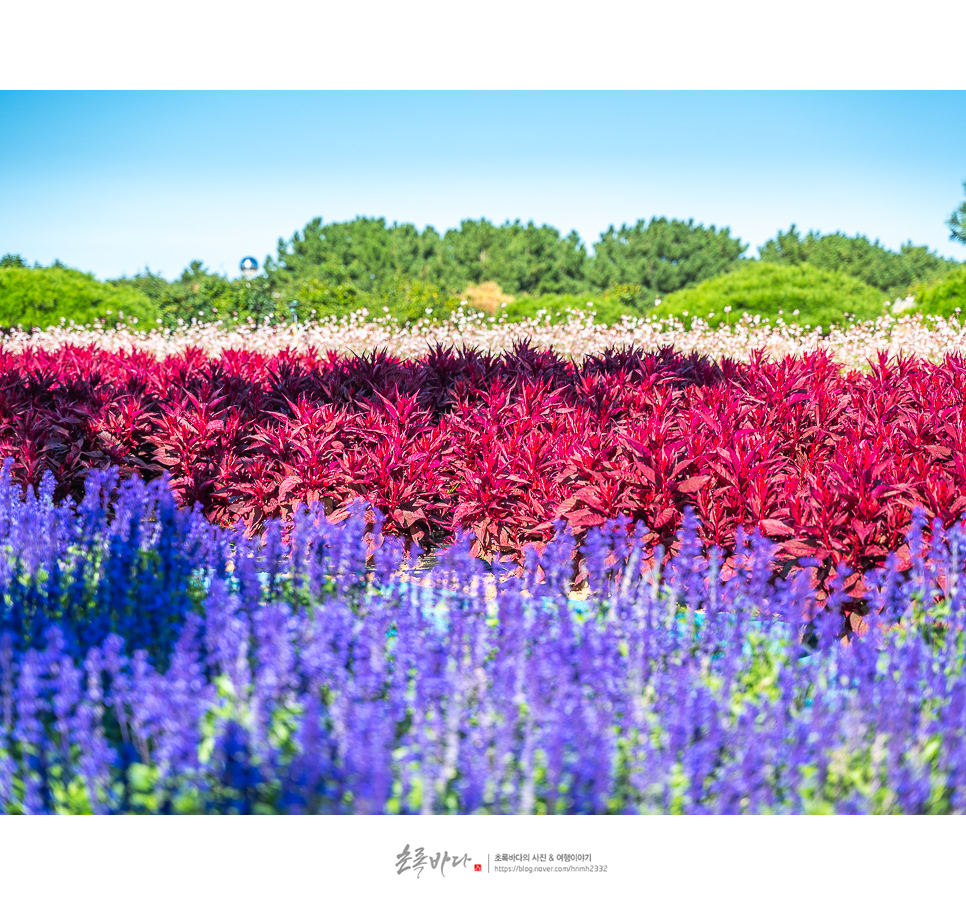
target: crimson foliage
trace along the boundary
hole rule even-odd
[[[143,353],[118,354],[78,347],[0,355],[0,458],[12,456],[14,478],[36,485],[49,468],[58,482],[58,496],[80,497],[88,468],[114,466],[149,479],[168,473],[181,503],[199,502],[209,518],[258,530],[270,516],[289,517],[298,505],[321,502],[332,517],[343,517],[351,501],[362,497],[385,515],[385,531],[426,548],[446,542],[459,526],[474,532],[476,554],[521,556],[528,544],[542,550],[562,518],[580,538],[587,529],[619,514],[648,527],[650,544],[671,548],[686,506],[693,505],[707,541],[730,550],[740,528],[756,527],[779,544],[779,561],[812,557],[820,584],[843,562],[851,569],[850,586],[860,590],[861,574],[901,547],[915,504],[948,527],[966,508],[966,357],[950,356],[939,366],[916,358],[878,359],[867,372],[844,372],[826,352],[772,362],[760,355],[747,365],[674,352],[611,351],[578,364],[522,344],[503,357],[439,347],[421,360],[405,361],[381,352],[366,356],[229,351],[213,359],[194,349],[159,361]]]

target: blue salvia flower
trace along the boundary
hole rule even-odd
[[[53,681],[53,709],[55,720],[54,727],[58,737],[56,745],[60,752],[61,762],[67,772],[72,769],[71,748],[76,729],[74,721],[74,710],[80,698],[82,677],[81,672],[75,666],[66,649],[66,643],[59,627],[51,627],[47,632],[46,666]]]
[[[237,720],[228,720],[217,736],[213,756],[212,771],[220,784],[222,801],[211,804],[218,812],[232,812],[242,814],[254,813],[263,779],[258,767],[253,762],[248,740],[249,734]]]
[[[291,763],[288,779],[288,807],[295,813],[325,813],[330,798],[326,783],[332,780],[331,763],[331,747],[327,739],[323,723],[323,710],[320,697],[310,692],[305,701],[305,707],[297,733],[298,753]]]
[[[130,678],[127,672],[128,662],[123,653],[125,645],[121,637],[113,633],[106,638],[102,647],[102,655],[103,671],[108,675],[110,682],[109,697],[106,701],[112,710],[124,745],[132,743],[128,721],[128,708],[132,700]]]
[[[138,752],[140,762],[144,765],[150,765],[152,761],[152,752],[156,745],[161,734],[165,717],[163,680],[150,664],[146,650],[138,649],[133,652],[130,662],[130,718],[131,738]]]
[[[356,506],[347,525],[331,525],[316,508],[258,541],[213,529],[197,512],[180,511],[164,488],[104,475],[91,481],[81,506],[54,506],[43,484],[35,496],[0,480],[2,584],[0,791],[5,809],[50,809],[49,768],[55,757],[69,780],[75,758],[93,810],[126,810],[131,797],[114,789],[134,760],[162,773],[163,809],[179,809],[200,796],[215,809],[372,812],[681,810],[689,812],[963,810],[966,696],[961,685],[966,617],[961,585],[965,554],[963,529],[911,532],[913,568],[902,573],[894,560],[867,578],[869,607],[882,624],[843,642],[844,567],[823,607],[809,585],[806,563],[783,579],[773,575],[773,546],[756,534],[737,537],[731,579],[721,580],[722,553],[701,549],[694,519],[688,517],[670,561],[642,550],[644,532],[621,520],[588,535],[582,556],[594,588],[585,604],[568,601],[573,545],[564,529],[514,577],[495,562],[488,571],[462,538],[420,582],[403,581],[395,570],[403,554]],[[842,777],[842,765],[860,767],[872,786],[858,790]],[[200,750],[205,729],[214,743],[204,763]]]
[[[233,695],[245,699],[251,682],[251,672],[249,659],[250,641],[250,625],[246,615],[241,609],[241,600],[238,594],[230,593],[228,583],[223,579],[214,579],[209,594],[205,602],[204,633],[205,652],[214,676],[227,676],[231,683]]]
[[[198,641],[202,623],[198,617],[191,615],[187,619],[172,656],[171,664],[162,679],[164,693],[161,705],[162,717],[160,724],[155,757],[160,766],[162,781],[185,779],[189,787],[199,767],[198,750],[201,718],[214,697],[213,685],[204,681]]]
[[[293,641],[295,619],[287,613],[284,605],[276,601],[272,601],[255,611],[252,627],[255,647],[255,666],[252,699],[254,749],[268,761],[273,760],[274,752],[268,741],[268,733],[271,722],[273,710],[287,699],[294,685],[295,657]]]
[[[50,812],[44,794],[47,787],[43,778],[43,757],[46,751],[46,737],[44,729],[43,716],[45,709],[42,678],[42,657],[36,649],[28,649],[20,659],[15,698],[17,720],[11,736],[19,745],[22,761],[21,772],[24,784],[22,805],[23,813],[32,814]]]
[[[111,797],[111,770],[117,755],[116,750],[109,745],[104,732],[104,696],[102,684],[102,661],[100,649],[92,648],[85,659],[84,668],[87,674],[85,695],[79,705],[76,715],[76,735],[80,751],[80,769],[87,785],[88,797],[92,810],[96,813],[106,812],[110,809]]]
[[[13,779],[16,769],[12,753],[14,717],[14,663],[13,640],[11,633],[5,632],[0,635],[0,812],[8,812],[13,799]]]

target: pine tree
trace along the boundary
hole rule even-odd
[[[966,199],[954,213],[946,223],[951,232],[950,239],[966,244]],[[963,183],[964,192],[966,192],[966,180]]]

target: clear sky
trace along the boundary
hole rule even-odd
[[[793,222],[803,231],[861,233],[893,249],[908,240],[964,261],[966,247],[951,241],[944,222],[963,199],[966,176],[966,92],[107,92],[34,92],[0,91],[0,249],[46,265],[56,258],[103,279],[133,274],[146,267],[174,279],[193,258],[232,277],[243,255],[263,259],[316,215],[328,222],[366,215],[445,230],[468,218],[532,221],[579,233],[590,248],[606,227],[661,215],[727,227],[750,246],[747,254]]]

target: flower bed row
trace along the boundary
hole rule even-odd
[[[460,527],[473,532],[476,554],[522,557],[525,546],[549,543],[562,520],[580,540],[587,529],[621,514],[647,527],[649,543],[670,547],[688,505],[696,511],[706,541],[731,550],[742,527],[756,527],[779,543],[778,561],[814,558],[820,584],[844,561],[853,571],[850,587],[861,597],[861,575],[901,548],[915,505],[947,527],[966,509],[966,358],[951,355],[938,365],[913,358],[875,361],[866,373],[846,372],[823,352],[773,362],[760,357],[747,364],[676,353],[609,352],[574,362],[521,345],[501,356],[439,348],[420,360],[404,361],[379,352],[363,358],[285,352],[269,357],[241,350],[210,359],[198,350],[159,361],[144,353],[118,354],[92,348],[0,355],[0,457],[10,457],[14,478],[36,485],[48,470],[56,477],[55,496],[80,498],[89,469],[112,466],[150,480],[168,473],[181,505],[199,503],[208,518],[229,526],[239,518],[256,531],[271,517],[287,518],[299,504],[321,503],[334,520],[345,517],[350,502],[363,498],[384,514],[386,532],[428,548],[448,543]]]
[[[692,515],[668,563],[655,562],[644,536],[614,523],[589,530],[581,551],[591,590],[583,604],[570,600],[572,539],[562,533],[540,555],[530,551],[524,574],[504,576],[471,555],[465,538],[442,554],[425,582],[402,569],[403,546],[371,531],[361,508],[334,525],[318,510],[297,512],[285,538],[275,522],[255,541],[178,507],[166,487],[94,473],[82,504],[55,504],[49,484],[38,496],[0,478],[0,809],[7,813],[74,812],[576,813],[631,812],[963,812],[966,807],[966,685],[964,655],[966,529],[935,530],[928,547],[913,524],[905,573],[894,555],[866,579],[875,625],[843,642],[841,615],[821,610],[805,568],[777,580],[771,571],[775,549],[764,537],[738,538],[731,577],[723,576],[719,553],[704,557]],[[833,611],[847,599],[841,579],[826,602]]]
[[[844,314],[842,324],[829,327],[806,327],[797,323],[794,313],[772,322],[744,313],[738,322],[711,328],[704,320],[685,318],[626,317],[619,325],[596,324],[592,307],[585,312],[575,312],[565,323],[553,323],[548,316],[515,322],[473,313],[458,313],[449,321],[420,321],[402,326],[389,316],[373,317],[363,310],[344,317],[288,325],[254,324],[232,330],[219,323],[192,322],[176,329],[145,331],[136,328],[69,325],[42,330],[16,331],[0,338],[0,351],[15,352],[37,348],[58,349],[66,345],[93,346],[114,352],[138,350],[161,359],[197,348],[212,356],[240,348],[270,356],[285,350],[350,353],[384,350],[400,358],[420,359],[440,345],[471,348],[492,353],[510,352],[520,339],[529,339],[534,347],[577,358],[615,348],[661,349],[668,346],[683,352],[695,351],[714,359],[731,358],[747,361],[762,350],[772,357],[800,356],[817,349],[827,349],[841,364],[861,369],[880,352],[916,354],[933,362],[966,349],[966,328],[959,317],[947,318],[916,313],[884,315],[874,321],[858,321]],[[901,310],[909,301],[897,300],[893,307]]]

